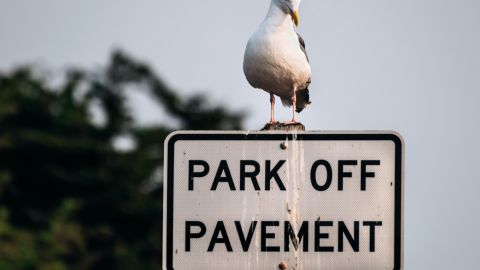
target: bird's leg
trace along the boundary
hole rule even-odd
[[[271,114],[270,123],[274,124],[273,123],[275,122],[274,111],[275,103],[275,99],[274,94],[270,93],[270,97],[271,109]]]
[[[294,93],[291,99],[292,101],[292,119],[291,121],[286,123],[286,125],[292,125],[297,124],[296,117],[295,119],[296,103],[296,94]]]

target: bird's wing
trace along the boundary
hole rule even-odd
[[[303,52],[304,53],[307,60],[309,63],[309,60],[306,50],[305,42],[303,38],[297,33],[298,38],[300,47]]]
[[[311,78],[309,78],[307,83],[304,85],[303,89],[299,89],[297,92],[297,100],[301,102],[297,104],[299,104],[303,103],[303,106],[297,106],[296,110],[299,114],[307,105],[311,104],[309,92],[308,88],[311,82]],[[300,47],[304,54],[306,58],[307,62],[309,62],[309,59],[306,51],[304,39],[297,33],[298,38]]]

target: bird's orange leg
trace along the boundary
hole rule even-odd
[[[270,97],[271,109],[271,114],[270,123],[274,124],[273,123],[275,122],[274,111],[275,103],[275,99],[274,94],[270,93]]]
[[[294,93],[291,99],[292,99],[292,105],[293,103],[292,108],[293,108],[292,111],[292,120],[284,124],[289,125],[293,125],[299,123],[296,120],[295,114],[296,106],[296,94]]]

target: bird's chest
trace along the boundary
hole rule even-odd
[[[302,80],[308,80],[309,76],[308,63],[305,56],[301,50],[299,45],[297,36],[290,33],[277,33],[279,34],[267,36],[269,38],[257,38],[249,42],[245,61],[247,65],[247,77],[255,87],[267,90],[287,91],[303,83]]]
[[[294,39],[288,35],[275,35],[277,36],[272,36],[268,39],[259,39],[256,48],[253,55],[256,61],[255,61],[260,67],[264,67],[271,71],[280,72],[286,72],[294,69],[295,65],[297,61],[299,47],[298,44],[298,40]]]

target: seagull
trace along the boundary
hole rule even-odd
[[[275,103],[275,95],[280,97],[284,106],[292,106],[292,120],[286,123],[288,125],[297,123],[296,119],[295,112],[301,112],[307,105],[311,104],[309,94],[308,88],[311,82],[311,71],[308,57],[305,48],[305,43],[302,37],[297,33],[296,29],[299,23],[299,15],[298,11],[301,0],[271,0],[270,7],[266,17],[255,32],[251,36],[247,44],[244,57],[243,67],[246,78],[252,87],[263,90],[270,93],[271,112],[270,123],[275,123],[274,109]]]

